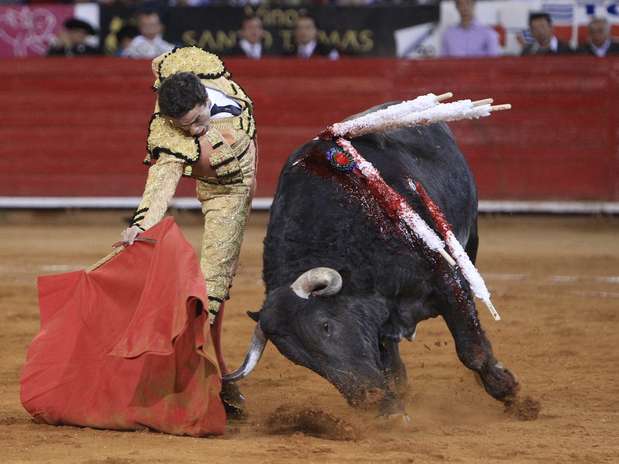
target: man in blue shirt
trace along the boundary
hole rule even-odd
[[[475,0],[456,0],[455,4],[461,19],[460,24],[449,27],[444,33],[441,45],[441,56],[450,57],[472,57],[495,56],[500,55],[500,49],[498,39],[498,34],[491,28],[476,21],[474,15]]]

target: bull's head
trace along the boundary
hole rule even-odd
[[[380,331],[388,316],[388,309],[384,298],[373,296],[361,298],[342,294],[342,278],[338,272],[330,268],[314,268],[300,275],[292,285],[275,289],[269,293],[263,306],[256,318],[258,322],[250,349],[241,368],[233,374],[225,376],[225,380],[234,381],[246,376],[256,365],[267,341],[271,341],[285,357],[296,363],[312,370],[332,383],[352,405],[364,405],[381,399],[386,389],[380,350]]]

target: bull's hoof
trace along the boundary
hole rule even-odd
[[[403,401],[397,396],[391,392],[388,392],[383,398],[379,406],[379,413],[381,417],[389,417],[404,416],[409,417],[406,413]]]
[[[243,419],[247,417],[245,402],[245,398],[240,391],[237,385],[231,382],[223,382],[220,397],[223,403],[228,419]]]
[[[510,371],[506,369],[499,363],[496,363],[488,367],[483,368],[479,373],[485,390],[494,398],[501,401],[505,401],[509,398],[515,398],[519,388],[519,384],[515,377]]]

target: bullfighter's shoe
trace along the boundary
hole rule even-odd
[[[245,403],[245,398],[236,384],[232,382],[223,382],[220,397],[223,403],[228,419],[244,419],[247,417],[247,413]]]

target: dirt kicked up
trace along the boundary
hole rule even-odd
[[[374,412],[351,409],[330,384],[306,369],[291,364],[269,345],[257,370],[239,385],[247,398],[249,417],[242,422],[230,422],[224,437],[199,439],[148,432],[122,432],[34,424],[19,403],[19,374],[27,346],[39,327],[35,276],[66,271],[89,265],[105,254],[122,229],[123,213],[21,213],[0,215],[0,463],[31,462],[109,464],[156,463],[292,463],[296,462],[407,463],[448,462],[463,463],[567,463],[619,463],[619,217],[485,217],[481,218],[479,265],[504,320],[495,323],[480,304],[481,318],[499,360],[519,378],[524,396],[542,404],[537,420],[527,420],[535,403],[521,402],[508,412],[482,390],[472,373],[458,362],[450,333],[440,318],[419,325],[416,342],[401,343],[402,357],[407,365],[410,385],[407,407],[411,422],[376,418]],[[255,212],[244,244],[239,270],[226,311],[224,342],[228,364],[235,367],[241,361],[254,326],[244,311],[258,309],[262,301],[261,258],[267,215]],[[185,212],[176,216],[189,240],[198,246],[202,230],[199,217]]]

